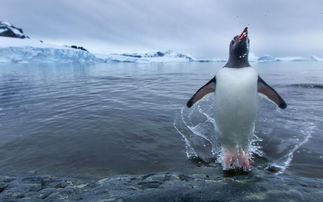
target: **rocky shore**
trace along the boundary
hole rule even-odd
[[[0,176],[0,201],[274,201],[318,201],[323,199],[323,180],[299,177],[279,176],[270,175],[265,174],[261,176],[253,175],[248,175],[232,177],[211,177],[203,174],[187,175],[175,173],[158,173],[146,175],[125,175],[106,178],[99,180],[88,180],[72,178],[45,176],[12,177],[8,176]]]

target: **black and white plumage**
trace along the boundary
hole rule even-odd
[[[254,133],[254,128],[257,111],[258,92],[263,95],[283,109],[287,107],[286,103],[276,91],[266,83],[250,65],[248,61],[249,45],[248,30],[246,27],[240,35],[234,37],[230,44],[229,58],[223,69],[220,69],[212,79],[198,90],[187,103],[187,107],[190,107],[208,93],[215,93],[216,98],[214,103],[216,110],[215,119],[219,132],[219,139],[224,150],[224,166],[229,167],[236,161],[245,168],[249,169],[248,152],[248,147],[251,139]]]

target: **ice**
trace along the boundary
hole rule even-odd
[[[179,53],[170,50],[166,51],[159,51],[144,53],[131,53],[97,54],[78,49],[72,48],[69,46],[58,45],[42,42],[41,41],[27,38],[23,39],[6,37],[0,37],[0,62],[19,63],[28,63],[32,62],[45,63],[57,62],[62,63],[70,62],[93,63],[117,63],[121,62],[128,63],[175,63],[196,62],[225,63],[226,59],[221,58],[209,59],[208,58],[202,59],[196,58],[188,54]],[[258,57],[253,53],[249,53],[249,61],[252,63],[277,62],[296,62],[305,61],[316,62],[323,61],[323,59],[316,56],[304,57],[275,57],[270,55],[266,55]]]
[[[93,54],[83,51],[62,46],[59,46],[43,43],[39,41],[30,39],[21,39],[5,37],[0,37],[0,62],[23,63],[38,62],[42,63],[55,62],[59,62],[63,63],[68,62],[96,62],[96,58]]]
[[[269,55],[259,56],[261,57],[256,56],[254,53],[250,53],[249,56],[249,61],[255,63],[260,62],[258,63],[273,62],[316,62],[323,61],[323,58],[320,58],[316,56],[304,57],[295,56],[287,57],[276,57]]]
[[[210,62],[211,60],[204,59],[204,60],[194,58],[187,54],[178,53],[173,51],[159,51],[147,53],[133,53],[111,54],[95,54],[66,46],[62,46],[46,43],[31,39],[21,39],[5,37],[0,37],[0,62],[26,63],[31,62],[42,62],[40,63],[57,62],[63,63],[70,62],[95,63],[115,63],[119,62],[136,63],[168,63],[173,62],[177,63],[184,62]]]
[[[269,55],[264,55],[266,56],[262,56],[257,59],[257,62],[278,62],[279,60],[278,59],[274,57]]]
[[[155,52],[145,53],[139,54],[141,53],[132,53],[112,54],[96,54],[96,58],[97,57],[99,62],[112,62],[110,61],[119,62],[142,63],[155,63],[176,62],[189,62],[198,61],[192,57],[191,56],[171,51],[157,51]]]

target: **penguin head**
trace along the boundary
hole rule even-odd
[[[229,54],[229,58],[227,63],[226,63],[225,67],[238,68],[245,67],[249,67],[250,65],[248,61],[249,47],[249,45],[250,41],[248,37],[248,27],[246,27],[241,34],[236,36],[232,39],[230,43]]]

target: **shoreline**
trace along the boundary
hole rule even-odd
[[[46,175],[21,177],[9,176],[0,176],[0,200],[3,201],[210,201],[214,200],[219,201],[241,201],[260,200],[269,201],[275,199],[275,201],[316,201],[323,198],[323,180],[310,178],[283,175],[279,176],[267,174],[257,175],[252,174],[232,177],[210,176],[203,174],[193,174],[189,175],[178,173],[154,173],[145,175],[121,175],[100,179],[102,180],[89,180],[66,177],[57,177]]]

